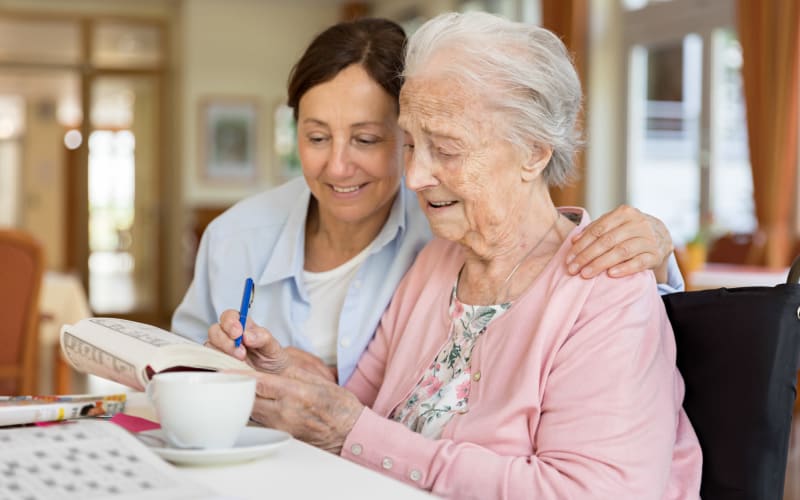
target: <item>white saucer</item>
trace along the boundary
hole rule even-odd
[[[161,429],[139,432],[137,436],[139,440],[164,459],[176,464],[189,465],[213,465],[248,461],[267,455],[288,442],[291,437],[288,433],[272,429],[257,427],[245,427],[233,447],[224,449],[185,449],[173,448],[166,444],[164,433]]]

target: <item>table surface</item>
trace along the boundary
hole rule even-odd
[[[688,289],[697,290],[727,287],[727,288],[753,286],[773,286],[787,281],[789,269],[779,269],[751,266],[715,263],[708,263],[702,268],[692,272],[688,278]]]
[[[319,449],[292,438],[288,443],[263,458],[245,463],[220,466],[177,466],[180,474],[193,481],[205,485],[225,499],[254,499],[274,498],[279,499],[344,498],[349,500],[370,499],[429,499],[434,497],[428,493]],[[132,415],[155,420],[155,414],[144,393],[130,393],[125,413]]]

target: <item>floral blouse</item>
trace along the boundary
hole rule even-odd
[[[457,281],[452,290],[449,311],[451,322],[451,334],[446,344],[436,357],[406,401],[395,408],[390,416],[394,420],[403,423],[412,430],[432,439],[439,438],[445,426],[456,413],[466,413],[471,383],[471,357],[476,341],[486,330],[489,324],[510,308],[511,303],[486,306],[476,306],[464,304],[459,301],[456,294]]]

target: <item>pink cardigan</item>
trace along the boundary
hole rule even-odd
[[[460,245],[437,239],[427,245],[399,286],[375,336],[347,386],[366,406],[344,444],[341,456],[446,497],[483,499],[502,498],[570,499],[575,498],[632,499],[698,499],[702,458],[697,438],[681,406],[685,387],[676,366],[673,333],[650,272],[613,280],[604,274],[592,280],[569,276],[564,269],[565,254],[570,245],[569,237],[529,290],[506,313],[491,324],[474,349],[472,363],[473,377],[468,413],[454,416],[438,440],[428,439],[385,417],[406,399],[449,335],[448,299],[464,257]],[[577,232],[589,222],[585,212]]]

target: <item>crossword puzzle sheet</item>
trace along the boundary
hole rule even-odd
[[[194,499],[212,496],[210,492],[188,482],[177,474],[174,468],[159,458],[125,430],[110,422],[84,420],[52,426],[4,428],[0,429],[0,500],[91,499],[95,498],[122,499]]]

